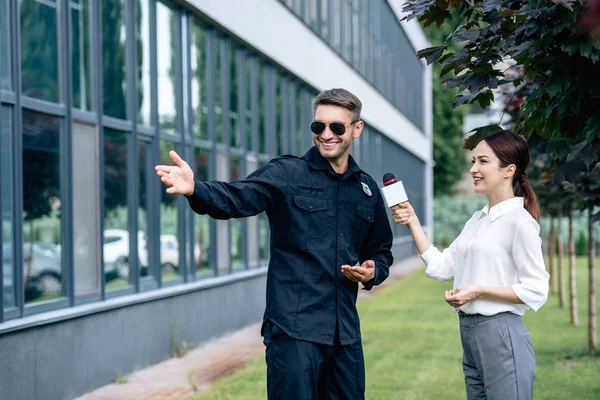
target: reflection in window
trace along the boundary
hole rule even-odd
[[[150,179],[154,179],[152,160],[150,153],[150,143],[139,140],[137,145],[138,155],[138,181],[139,189],[138,194],[139,198],[138,217],[138,258],[140,277],[153,275],[150,270],[149,265],[149,257],[147,244],[148,240],[148,221],[149,215],[148,210],[150,194],[149,195],[150,183]]]
[[[146,125],[151,125],[151,87],[150,64],[151,66],[150,53],[149,6],[149,0],[137,0],[138,10],[137,21],[136,25],[138,42],[136,45],[137,53],[137,74],[138,84],[137,99],[138,113],[139,111],[138,122]]]
[[[196,276],[205,273],[210,273],[210,259],[209,254],[211,251],[211,228],[210,217],[206,215],[201,215],[194,213],[194,247],[193,247],[195,266],[195,270]],[[209,158],[210,154],[208,150],[198,148],[194,149],[195,180],[209,180]]]
[[[108,128],[104,128],[104,137],[104,230],[103,234],[104,240],[103,252],[106,289],[109,290],[127,286],[129,281],[130,263],[130,235],[128,229],[129,214],[128,210],[127,159],[127,133]]]
[[[264,264],[268,263],[270,252],[270,232],[269,221],[266,212],[262,212],[258,217],[258,234],[259,256],[260,263]],[[267,164],[263,162],[260,165],[261,167]]]
[[[225,47],[224,39],[219,35],[217,34],[214,47],[215,49],[215,78],[214,82],[215,98],[215,108],[216,138],[217,143],[225,143],[223,120],[223,101],[222,84],[227,72],[222,62],[223,54]]]
[[[236,47],[233,47],[229,58],[230,66],[229,104],[230,110],[229,114],[230,124],[230,146],[238,149],[241,145],[241,134],[239,125],[238,94],[239,90],[238,73],[238,52]]]
[[[175,101],[176,75],[175,59],[176,55],[176,48],[175,37],[177,36],[175,20],[176,13],[172,10],[162,3],[158,2],[156,13],[157,49],[159,56],[157,57],[158,89],[158,113],[160,129],[164,132],[174,132],[176,128],[176,117],[177,109]]]
[[[302,106],[302,93],[300,85],[297,85],[295,95],[296,93],[295,100],[296,110],[295,114],[296,118],[295,124],[296,142],[296,151],[298,155],[304,154],[304,147],[302,143],[302,125],[303,123],[302,119],[303,115]]]
[[[309,23],[313,30],[317,31],[318,32],[319,25],[318,12],[318,0],[309,0],[308,3],[308,13]]]
[[[175,278],[181,271],[179,263],[178,217],[177,196],[165,192],[166,188],[164,184],[160,184],[161,197],[160,212],[160,260],[162,279],[163,282]],[[160,157],[159,164],[166,165],[171,165],[172,161],[169,155],[169,151],[173,150],[177,151],[175,144],[165,140],[159,140],[160,148],[159,153]]]
[[[321,36],[326,40],[324,41],[328,41],[330,40],[329,35],[329,17],[328,19],[329,11],[329,1],[325,0],[321,0],[321,25],[320,23],[321,31]]]
[[[191,57],[192,79],[191,83],[192,87],[191,91],[192,107],[194,111],[193,116],[194,114],[193,132],[196,137],[202,139],[208,139],[207,126],[207,119],[208,109],[207,105],[206,56],[206,29],[198,20],[194,19],[193,24],[191,52]]]
[[[126,44],[127,40],[126,19],[126,0],[104,0],[101,2],[102,12],[102,56],[103,60],[102,64],[103,70],[103,113],[108,116],[123,119],[127,118],[126,90],[127,86],[126,75]]]
[[[331,44],[336,51],[341,52],[341,16],[341,7],[340,2],[344,0],[330,0],[331,2],[332,33],[330,38]]]
[[[9,40],[10,36],[9,13],[9,2],[4,0],[0,6],[0,88],[4,88],[11,89],[11,59],[10,44]]]
[[[346,60],[351,61],[352,54],[351,50],[352,46],[351,21],[352,16],[351,11],[351,7],[350,0],[340,0],[343,1],[342,13],[343,19],[342,18],[343,40],[343,56]]]
[[[3,174],[0,178],[0,202],[1,208],[0,212],[1,220],[0,242],[2,246],[3,300],[5,309],[11,308],[15,306],[15,284],[13,266],[13,234],[12,227],[13,223],[12,200],[13,196],[12,175],[12,116],[9,107],[2,107],[0,110],[0,170]]]
[[[248,263],[248,268],[255,268],[259,266],[259,247],[258,232],[259,216],[253,216],[246,219],[247,227],[247,241]],[[253,172],[258,168],[258,160],[254,157],[248,157],[246,164],[246,176]]]
[[[240,269],[244,267],[244,262],[243,255],[244,257],[243,247],[244,243],[242,239],[243,231],[243,226],[244,220],[240,219],[230,219],[230,245],[232,269]],[[236,155],[231,155],[230,160],[230,181],[237,181],[242,179],[241,171],[243,158]]]
[[[61,137],[61,118],[30,111],[24,111],[22,116],[23,176],[23,277],[26,303],[30,303],[58,298],[62,293],[61,220],[60,145]]]
[[[58,46],[57,13],[56,0],[49,0],[42,2],[35,0],[20,0],[21,61],[22,75],[22,91],[24,95],[48,101],[59,102],[59,64],[58,60],[59,52]]]
[[[71,42],[72,62],[73,107],[87,110],[91,109],[91,74],[90,29],[89,0],[70,0],[71,14],[72,44]]]
[[[359,38],[360,36],[360,30],[359,17],[357,9],[353,9],[351,14],[352,22],[352,61],[355,66],[359,68],[360,50]]]
[[[265,85],[265,79],[266,69],[264,65],[260,62],[258,62],[258,73],[257,77],[258,85],[258,116],[259,120],[258,129],[258,139],[259,143],[258,152],[261,153],[266,153],[266,135],[265,128],[266,130],[265,117],[265,98],[266,94]]]
[[[100,294],[100,270],[98,248],[99,237],[98,232],[99,196],[96,178],[99,174],[98,167],[98,161],[96,157],[98,140],[95,126],[74,123],[72,135],[72,165],[77,167],[72,169],[73,189],[73,223],[74,269],[75,291],[76,295]]]
[[[252,89],[254,85],[254,80],[252,76],[252,72],[254,59],[253,55],[247,54],[245,59],[246,87],[246,149],[250,151],[254,150],[253,147],[252,128],[253,130],[253,120],[255,116],[252,110]]]
[[[276,121],[276,151],[278,155],[283,154],[283,135],[284,137],[283,126],[283,85],[284,81],[280,73],[276,71],[275,78],[275,90],[276,100],[275,98],[276,111],[275,115]]]

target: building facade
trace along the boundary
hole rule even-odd
[[[431,72],[414,54],[427,45],[419,26],[399,23],[400,3],[392,0],[172,0],[0,0],[0,194],[2,271],[0,286],[0,399],[70,399],[138,369],[168,358],[182,342],[200,342],[261,319],[264,307],[266,272],[269,255],[269,229],[265,214],[241,220],[217,221],[192,213],[183,197],[167,195],[153,168],[158,163],[170,163],[168,152],[174,148],[192,167],[198,180],[239,180],[279,154],[302,154],[311,147],[312,100],[320,90],[344,86],[361,98],[366,129],[354,145],[353,155],[361,167],[379,181],[384,172],[393,172],[404,184],[421,220],[431,227]],[[407,230],[394,224],[394,255],[399,260],[415,254]]]

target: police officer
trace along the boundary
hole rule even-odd
[[[391,253],[392,235],[385,207],[375,181],[360,169],[350,154],[353,141],[361,135],[364,125],[360,118],[362,104],[355,95],[344,89],[331,89],[318,94],[313,104],[314,119],[311,124],[314,146],[303,157],[285,156],[276,158],[241,181],[229,183],[195,181],[190,166],[174,152],[169,152],[175,166],[156,166],[157,174],[168,188],[167,193],[185,195],[193,211],[219,219],[248,217],[266,211],[270,225],[272,242],[267,281],[266,308],[263,321],[262,333],[266,347],[268,399],[363,399],[365,388],[364,361],[356,302],[359,282],[367,290],[381,283],[388,277],[393,258]]]

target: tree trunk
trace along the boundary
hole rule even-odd
[[[549,269],[550,280],[549,282],[550,292],[554,294],[556,293],[555,264],[555,251],[556,253],[555,244],[554,219],[553,217],[550,217],[550,223],[549,238],[548,251]]]
[[[592,222],[593,207],[590,207],[588,211],[589,212],[588,227],[588,249],[589,285],[589,322],[588,337],[590,356],[595,357],[597,350],[597,339],[596,332],[597,334],[596,307],[595,299],[596,293],[596,283],[595,260],[596,255],[595,252],[595,243],[594,226]]]
[[[573,214],[572,210],[568,210],[568,240],[569,262],[569,286],[570,304],[571,324],[575,326],[579,325],[578,316],[577,304],[576,281],[576,265],[575,244],[573,232]]]
[[[558,287],[559,299],[559,306],[564,309],[565,303],[564,277],[563,262],[563,241],[561,232],[562,224],[562,213],[558,216],[557,233],[557,245],[558,249],[557,254],[558,259],[557,262]]]

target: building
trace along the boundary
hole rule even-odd
[[[245,176],[278,154],[303,154],[311,145],[311,101],[320,90],[343,86],[362,98],[367,128],[353,150],[359,165],[378,180],[387,171],[402,179],[422,221],[431,226],[432,179],[430,72],[414,53],[427,45],[417,24],[398,24],[399,2],[382,0],[226,0],[216,1],[102,0],[3,0],[0,4],[0,204],[2,219],[0,297],[0,397],[4,399],[68,399],[168,357],[183,341],[199,342],[261,319],[264,306],[266,271],[269,254],[269,228],[265,216],[232,221],[217,221],[192,213],[183,198],[167,195],[153,168],[158,163],[168,162],[168,151],[175,148],[192,166],[198,179],[236,180]],[[401,259],[415,253],[406,230],[394,225],[396,258]]]

